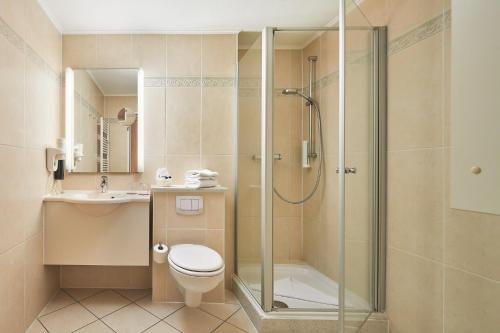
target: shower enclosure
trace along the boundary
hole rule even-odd
[[[318,28],[267,28],[262,32],[243,32],[239,34],[238,76],[238,107],[236,219],[236,283],[253,304],[270,318],[325,318],[325,328],[338,327],[340,331],[356,331],[373,311],[382,310],[384,306],[385,237],[384,220],[385,84],[386,28],[372,27],[354,4],[345,4],[338,26]]]

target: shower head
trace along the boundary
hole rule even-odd
[[[298,95],[304,98],[309,103],[313,104],[314,102],[312,98],[305,95],[296,89],[294,88],[286,88],[282,90],[282,94],[285,95]]]

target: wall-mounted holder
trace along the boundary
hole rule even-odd
[[[65,149],[49,147],[51,148],[46,148],[46,166],[48,171],[50,172],[54,172],[57,170],[58,166],[58,161],[63,160],[65,160],[65,154],[64,150]]]

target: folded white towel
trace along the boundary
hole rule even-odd
[[[188,170],[186,173],[186,178],[189,177],[217,177],[218,175],[218,173],[214,171],[207,169],[201,169],[197,170]]]
[[[212,177],[196,176],[186,176],[185,179],[186,181],[190,181],[207,180],[216,180],[217,177]]]
[[[186,187],[191,188],[208,188],[217,186],[217,181],[215,180],[206,180],[190,181],[186,180],[185,185]]]

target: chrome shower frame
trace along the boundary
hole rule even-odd
[[[308,317],[312,315],[327,320],[337,320],[342,324],[344,314],[342,310],[344,301],[343,292],[345,285],[345,279],[339,279],[339,299],[341,303],[338,311],[317,309],[311,310],[289,308],[285,309],[278,309],[273,307],[274,296],[273,229],[273,165],[274,157],[272,136],[273,132],[274,63],[274,36],[275,32],[312,31],[322,32],[328,31],[353,30],[373,31],[374,95],[373,105],[374,111],[374,124],[375,129],[373,139],[374,149],[373,154],[375,183],[373,195],[376,199],[373,207],[374,215],[375,232],[373,240],[374,245],[373,296],[372,310],[382,312],[385,305],[385,222],[385,172],[386,164],[385,160],[386,128],[386,80],[387,30],[383,27],[348,27],[343,29],[336,27],[304,28],[279,28],[267,27],[262,32],[262,74],[261,127],[261,228],[261,287],[260,302],[256,301],[249,293],[245,285],[237,276],[233,277],[241,293],[248,295],[247,301],[260,308],[268,319],[282,319],[292,314],[299,319]],[[338,164],[339,174],[339,179],[345,179],[345,154]],[[345,122],[345,107],[343,103],[339,108],[339,116]],[[342,240],[340,245],[341,251],[340,256],[342,262],[345,255],[345,244]],[[341,229],[345,230],[345,218],[343,212],[340,222]],[[315,81],[309,83],[309,96],[313,97],[312,87]],[[343,148],[345,143],[343,130],[341,141],[338,146]],[[343,41],[340,52],[345,52],[345,35]],[[343,80],[341,80],[342,93],[346,93]],[[341,198],[340,205],[345,206],[345,198]],[[235,259],[236,274],[238,265],[236,252]],[[345,261],[339,265],[345,272]],[[335,168],[328,172],[336,173]],[[345,76],[339,74],[339,80]],[[238,238],[235,233],[235,244]],[[297,93],[291,90],[290,94]],[[345,68],[340,72],[345,73]],[[235,214],[238,208],[236,205]]]

